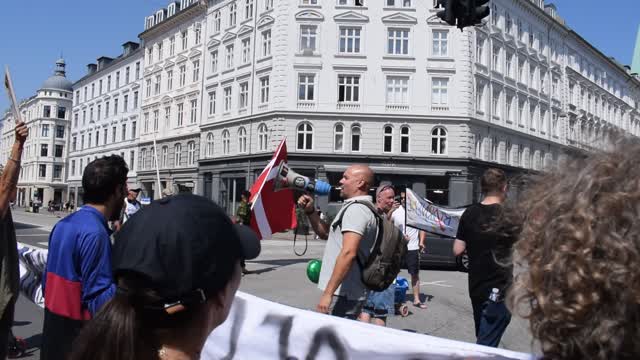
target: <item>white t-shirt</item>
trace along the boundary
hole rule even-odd
[[[408,250],[419,250],[419,230],[415,228],[406,226],[405,221],[405,209],[400,205],[392,214],[392,220],[396,227],[397,227],[408,237],[409,241],[407,247]]]
[[[139,211],[141,207],[139,202],[137,201],[136,200],[134,204],[130,203],[125,197],[124,203],[125,201],[124,215],[123,219],[123,223],[127,221],[130,217],[138,211]]]

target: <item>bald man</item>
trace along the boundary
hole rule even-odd
[[[325,249],[318,286],[323,292],[316,308],[318,312],[355,320],[360,313],[367,297],[368,290],[361,280],[361,269],[357,261],[363,264],[368,257],[377,235],[377,224],[375,216],[368,207],[354,201],[363,201],[370,202],[373,206],[373,200],[368,194],[374,180],[374,173],[367,165],[353,165],[344,172],[340,181],[341,189],[340,195],[346,201],[334,219],[339,219],[343,212],[341,224],[334,223],[330,225],[320,220],[319,216],[315,210],[313,197],[305,194],[298,199],[299,206],[303,208],[309,219],[316,233],[320,238],[328,240]]]

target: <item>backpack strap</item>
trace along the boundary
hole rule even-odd
[[[333,229],[337,228],[337,226],[341,225],[344,214],[349,206],[353,204],[360,204],[365,206],[373,213],[376,220],[377,226],[377,235],[372,249],[370,249],[370,253],[374,253],[380,250],[381,242],[381,237],[384,235],[383,220],[371,202],[367,201],[355,200],[356,201],[349,202],[341,212],[338,218],[332,225]],[[367,263],[363,263],[358,253],[356,255],[356,261],[359,266],[361,271],[363,271]]]

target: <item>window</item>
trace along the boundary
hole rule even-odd
[[[448,31],[442,30],[433,30],[433,56],[443,57],[448,56]]]
[[[339,52],[347,54],[356,54],[360,53],[361,33],[361,27],[351,27],[343,26],[340,27],[339,42]]]
[[[115,143],[116,141],[116,136],[117,130],[116,126],[113,126],[112,129],[112,143]]]
[[[214,14],[214,33],[217,33],[221,31],[221,16],[220,11],[216,11]]]
[[[161,150],[160,164],[159,167],[163,168],[167,168],[168,166],[168,146],[163,146]]]
[[[74,136],[72,138],[72,151],[76,151],[77,149],[77,138],[78,137]]]
[[[56,138],[64,138],[65,128],[65,126],[61,125],[56,125]]]
[[[45,178],[46,176],[46,165],[42,164],[40,165],[39,166],[39,177],[41,178]]]
[[[505,19],[506,17],[505,24],[505,32],[508,34],[512,34],[513,26],[513,21],[509,13],[506,10],[505,15]]]
[[[116,98],[114,100],[114,115],[118,114],[118,104],[119,100],[120,99]]]
[[[273,8],[273,0],[264,0],[265,2],[264,1],[265,7],[264,5],[265,11],[268,10],[269,10]]]
[[[510,95],[507,95],[507,98],[506,103],[507,107],[506,118],[507,122],[513,122],[513,118],[514,100],[514,96]]]
[[[135,139],[136,137],[136,132],[137,128],[136,125],[137,125],[136,121],[133,121],[132,124],[131,139]]]
[[[218,50],[211,52],[211,72],[213,73],[217,73],[218,71]]]
[[[236,19],[237,21],[236,12],[237,7],[235,3],[231,3],[229,7],[229,27],[232,27],[236,25]]]
[[[542,108],[540,116],[541,122],[541,126],[540,131],[544,133],[548,132],[548,127],[547,110]]]
[[[476,40],[476,62],[484,65],[485,63],[484,49],[485,45],[485,39],[479,36],[478,36]]]
[[[214,138],[213,133],[208,133],[206,137],[206,154],[205,152],[206,157],[213,157],[214,155]]]
[[[182,151],[180,143],[176,143],[174,146],[174,166],[177,167],[181,166],[181,151]]]
[[[80,147],[81,145],[81,150],[84,149],[85,139],[85,135],[82,135],[81,138]]]
[[[513,78],[514,77],[513,74],[512,69],[513,71],[513,64],[514,54],[509,52],[507,52],[506,57],[506,61],[505,65],[506,65],[505,71],[505,75]]]
[[[240,84],[239,104],[239,108],[242,109],[246,108],[248,104],[248,82],[245,82]]]
[[[263,57],[270,56],[271,54],[271,31],[270,29],[262,32],[262,55]]]
[[[120,76],[120,72],[118,72],[120,71],[116,72],[116,76],[115,85],[116,89],[119,88]]]
[[[197,82],[199,80],[200,66],[200,61],[198,60],[194,61],[193,62],[193,82]]]
[[[198,25],[196,25],[194,30],[195,36],[195,45],[200,44],[201,40],[201,28],[198,23]]]
[[[125,113],[128,109],[128,100],[129,96],[128,95],[124,95],[124,103],[123,110]]]
[[[338,75],[338,102],[359,102],[360,75]]]
[[[388,76],[387,79],[386,104],[408,104],[408,77]]]
[[[259,151],[266,151],[268,147],[268,131],[267,126],[263,123],[258,126],[259,144]]]
[[[170,126],[171,106],[166,106],[164,110],[164,120],[165,118],[164,127],[165,129],[169,129],[170,127]],[[124,137],[123,138],[124,140]]]
[[[190,101],[191,108],[190,115],[190,122],[191,124],[195,124],[197,120],[197,114],[198,104],[198,100],[196,99],[194,99]]]
[[[253,0],[245,0],[245,19],[249,19],[253,17],[253,8],[254,4]]]
[[[91,97],[94,98],[95,96],[95,83],[91,84]]]
[[[159,130],[159,110],[154,110],[153,113],[153,131],[156,132]]]
[[[386,2],[386,6],[389,7],[395,7],[410,8],[411,6],[411,0],[385,0]]]
[[[361,127],[358,125],[353,125],[351,128],[351,151],[355,152],[359,152],[361,149]]]
[[[134,92],[134,98],[133,107],[136,108],[138,104],[138,92],[136,92],[138,91]]]
[[[177,103],[177,126],[179,127],[183,125],[184,113],[184,105],[183,103],[179,103],[178,105]]]
[[[52,117],[51,116],[51,106],[47,105],[46,104],[43,108],[43,117],[48,118]]]
[[[144,115],[143,126],[143,133],[148,133],[149,131],[149,113],[145,113]]]
[[[537,120],[535,116],[536,112],[536,105],[534,104],[530,104],[529,108],[530,112],[529,120],[530,124],[529,124],[531,129],[534,130],[537,128]]]
[[[247,135],[246,130],[244,127],[240,127],[238,131],[238,152],[241,153],[246,153],[247,151]]]
[[[313,25],[302,25],[300,28],[300,51],[308,51],[315,52],[316,50],[317,30],[317,26]]]
[[[151,79],[147,79],[146,82],[146,95],[147,97],[151,97]]]
[[[448,84],[449,78],[432,78],[432,105],[443,106],[448,106]]]
[[[170,39],[170,56],[173,56],[175,53],[175,36],[171,36]]]
[[[525,81],[526,75],[526,64],[524,59],[518,59],[518,81],[522,83]]]
[[[75,175],[76,173],[76,162],[75,160],[71,160],[71,175]]]
[[[409,153],[410,130],[408,126],[402,126],[401,129],[401,153]]]
[[[211,116],[215,114],[216,110],[216,90],[212,90],[214,91],[209,92],[209,116]]]
[[[172,90],[173,80],[173,70],[169,70],[168,72],[167,70],[167,90]]]
[[[265,77],[260,78],[260,98],[261,104],[267,104],[269,101],[269,91],[270,81],[269,76],[265,76]]]
[[[182,65],[179,69],[180,73],[179,74],[179,86],[182,87],[185,85],[186,81],[186,65]]]
[[[98,130],[96,130],[95,137],[95,145],[98,146],[99,144],[99,135],[100,131]],[[106,142],[106,137],[107,139],[106,132],[106,128],[105,130],[105,135],[104,140],[105,138],[105,144]]]
[[[476,89],[476,110],[479,112],[484,112],[485,110],[485,101],[484,94],[485,86],[486,85],[478,83]]]
[[[158,43],[157,45],[158,59],[159,61],[163,59],[163,46],[162,42]]]
[[[49,125],[47,124],[42,124],[41,127],[41,137],[45,137],[45,138],[49,136]]]
[[[230,134],[228,130],[224,130],[222,134],[223,150],[223,154],[225,154],[225,155],[230,153]]]
[[[442,155],[446,154],[447,150],[447,132],[444,128],[440,127],[436,127],[432,132],[432,148],[431,153],[435,155]]]
[[[500,54],[501,50],[499,46],[493,46],[492,59],[492,69],[495,71],[501,71]]]
[[[525,109],[525,100],[523,99],[519,99],[518,108],[518,125],[523,126],[524,126],[526,116]]]
[[[225,65],[226,69],[229,69],[233,67],[234,57],[234,46],[232,45],[227,45],[226,48],[226,58]]]
[[[299,74],[299,83],[298,100],[303,101],[315,101],[315,93],[314,89],[315,85],[315,74]]]
[[[499,119],[501,117],[502,113],[502,109],[500,105],[501,92],[500,89],[494,89],[492,99],[492,116],[493,116]]]
[[[344,126],[341,124],[336,124],[334,127],[334,151],[337,151],[342,152],[344,149]]]
[[[140,168],[141,170],[145,169],[146,165],[146,154],[147,150],[145,149],[141,149],[140,152]]]
[[[122,124],[121,129],[121,139],[122,141],[126,140],[126,133],[127,128],[126,124]]]
[[[498,154],[499,142],[497,138],[493,137],[490,140],[491,147],[490,148],[490,161],[498,162]]]
[[[248,63],[250,60],[250,40],[251,39],[247,38],[242,40],[242,63]]]
[[[181,32],[182,50],[186,50],[188,46],[188,30],[185,30]]]
[[[552,118],[552,122],[551,127],[552,125],[551,134],[553,136],[559,136],[558,128],[559,130],[558,123],[558,115],[557,113],[553,113]]]
[[[224,89],[224,110],[225,112],[229,112],[231,109],[231,104],[232,90],[231,86],[229,86]]]
[[[154,95],[158,95],[160,93],[161,83],[161,75],[159,74],[155,76],[154,91]]]
[[[395,55],[408,55],[409,51],[409,29],[388,29],[388,40],[387,53]]]
[[[301,0],[301,4],[304,5],[316,5],[318,4],[318,0]]]
[[[383,132],[383,152],[387,153],[392,152],[393,142],[393,127],[389,125],[388,125],[384,127]]]
[[[66,119],[66,108],[61,106],[60,105],[57,109],[57,118],[60,119]]]
[[[187,144],[187,165],[190,166],[194,166],[196,162],[197,158],[196,157],[196,146],[194,141],[192,141]]]
[[[93,117],[94,112],[93,111],[93,107],[91,107],[90,110],[90,122],[93,122],[94,120],[94,115]]]
[[[137,62],[136,65],[136,70],[135,70],[136,72],[135,77],[136,75],[136,80],[140,78],[140,62]]]
[[[552,96],[554,97],[558,97],[559,93],[558,91],[559,87],[559,82],[558,78],[554,77],[553,76],[552,85]]]
[[[48,144],[41,144],[41,149],[40,156],[45,157],[49,156],[48,155]]]

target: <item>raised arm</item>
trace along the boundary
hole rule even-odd
[[[14,199],[17,188],[17,184],[20,172],[21,157],[22,155],[24,144],[28,135],[28,129],[24,122],[20,122],[16,124],[15,133],[15,140],[1,176],[0,177],[0,218],[4,218],[8,212],[9,208],[9,203]]]

